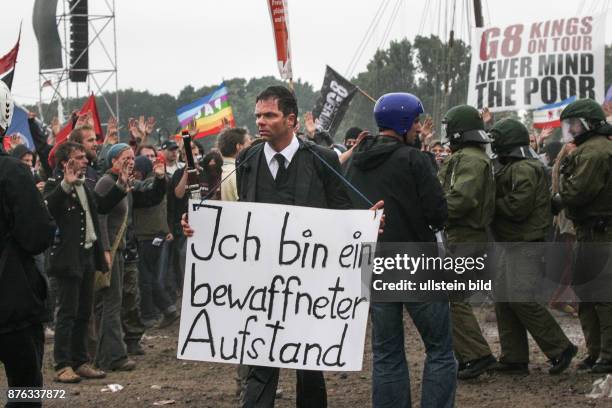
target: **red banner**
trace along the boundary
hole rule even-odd
[[[281,78],[284,79],[292,79],[291,57],[289,35],[289,25],[287,0],[268,0],[270,15],[273,27],[277,56],[277,60]]]

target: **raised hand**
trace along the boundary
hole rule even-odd
[[[80,175],[78,164],[74,159],[69,159],[64,165],[64,179],[68,184],[72,185],[79,179]]]
[[[105,134],[104,144],[114,144],[118,143],[118,123],[116,118],[112,116],[108,119],[107,123],[106,136]]]
[[[137,120],[133,118],[129,118],[128,123],[128,129],[132,137],[137,140],[141,140],[145,137],[144,131],[141,132],[138,121]],[[143,118],[143,123],[144,121],[144,116]]]
[[[138,130],[143,136],[146,135],[146,123],[144,115],[141,115],[138,120],[137,124]]]
[[[316,130],[316,126],[314,118],[313,113],[309,111],[304,114],[304,124],[306,132],[310,138],[314,137],[315,132]]]
[[[554,128],[550,127],[546,127],[542,129],[539,135],[539,142],[541,142],[543,141],[552,135],[554,131]]]
[[[197,135],[197,120],[194,116],[188,124],[187,127],[187,129],[189,133],[192,138]]]
[[[51,130],[53,134],[53,136],[55,136],[59,133],[61,129],[61,125],[59,121],[58,117],[53,117],[53,118],[51,121]]]
[[[93,122],[93,116],[91,112],[85,112],[87,113],[78,116],[75,126],[75,128],[79,128],[85,125],[89,125],[89,126],[93,127],[94,123]]]
[[[156,122],[156,120],[154,117],[150,116],[149,118],[148,116],[145,126],[145,133],[148,135],[150,135],[154,130]]]
[[[129,160],[124,160],[122,164],[121,163],[121,168],[119,173],[119,177],[118,181],[128,192],[131,191],[134,181],[133,168]]]
[[[491,123],[493,120],[493,115],[488,108],[489,107],[484,107],[481,113],[482,118],[484,123],[487,124]]]
[[[19,134],[12,134],[9,139],[10,150],[12,150],[19,145],[25,144],[23,142],[23,140]]]
[[[421,127],[421,134],[425,137],[432,135],[433,137],[434,132],[433,121],[432,117],[428,115],[423,122],[422,126]]]

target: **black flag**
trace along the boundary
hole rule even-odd
[[[345,114],[354,95],[358,88],[331,68],[327,66],[323,85],[321,89],[321,95],[318,100],[313,111],[314,118],[318,119],[317,128],[328,132],[332,139]]]

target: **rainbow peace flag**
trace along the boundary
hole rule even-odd
[[[188,124],[195,118],[197,127],[196,139],[220,133],[227,124],[231,127],[235,127],[235,121],[231,107],[229,103],[227,88],[223,84],[212,93],[178,109],[176,112],[182,130],[186,129]]]

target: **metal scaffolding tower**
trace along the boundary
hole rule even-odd
[[[88,0],[88,14],[75,14],[74,10],[82,0],[60,0],[56,17],[56,22],[62,41],[63,67],[59,68],[39,70],[39,103],[41,115],[45,116],[42,110],[43,103],[51,105],[58,102],[58,115],[62,116],[61,112],[64,111],[69,115],[72,110],[81,108],[74,104],[73,100],[80,97],[87,96],[93,92],[98,100],[102,100],[111,115],[119,120],[117,53],[117,43],[115,13],[115,0]],[[80,54],[71,60],[71,44],[70,31],[71,17],[79,17],[86,18],[89,33],[87,46]],[[86,82],[74,82],[69,78],[77,72],[86,72]],[[81,58],[89,58],[88,68],[84,69],[74,68]]]

